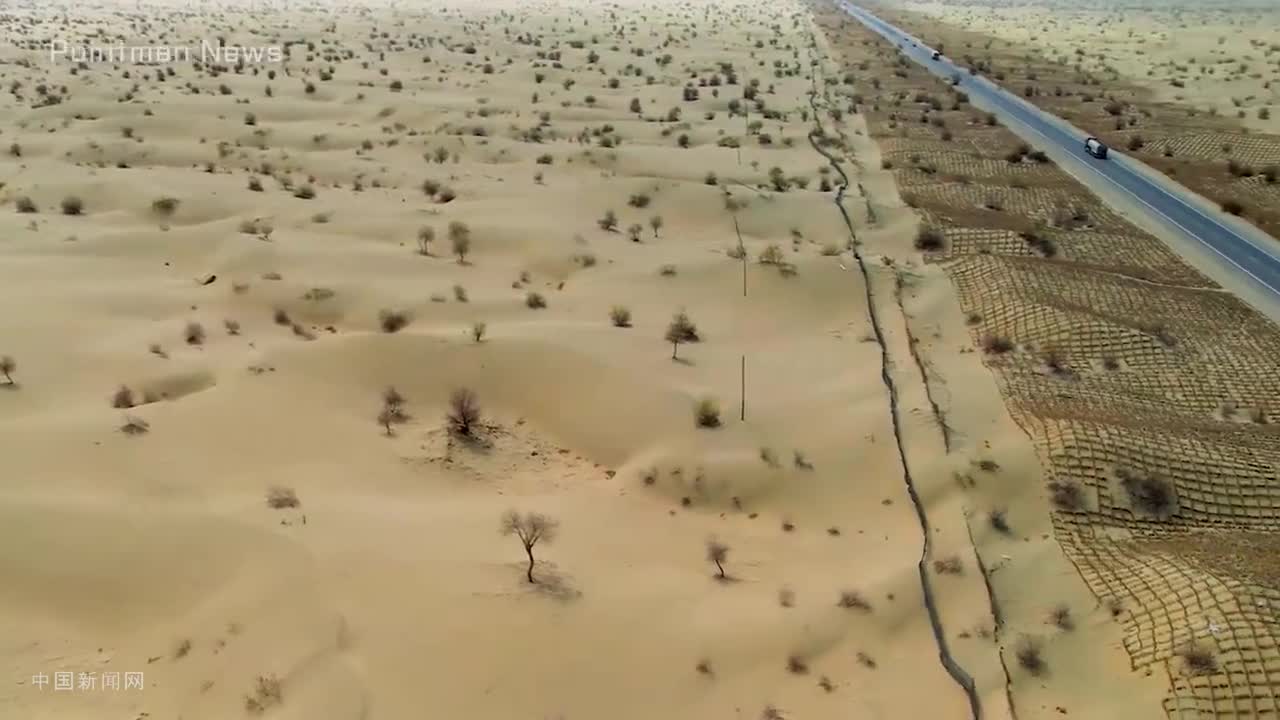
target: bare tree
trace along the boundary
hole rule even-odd
[[[553,542],[558,532],[558,522],[551,517],[537,513],[526,513],[522,515],[518,511],[512,510],[503,516],[500,531],[505,536],[514,535],[518,537],[528,557],[527,579],[531,584],[536,582],[533,573],[535,563],[534,548],[540,541]]]
[[[716,565],[719,579],[724,580],[728,579],[725,571],[723,565],[726,560],[730,549],[729,546],[716,539],[712,538],[707,541],[706,546],[706,555],[707,559]]]
[[[449,224],[448,233],[453,251],[458,257],[458,263],[465,263],[465,258],[471,248],[471,233],[470,229],[466,224],[459,221],[454,221]]]
[[[664,336],[665,340],[673,344],[673,360],[677,358],[678,347],[681,343],[698,341],[697,328],[684,311],[680,311],[673,316]]]
[[[388,387],[382,394],[383,405],[377,417],[378,423],[383,426],[388,437],[393,436],[393,426],[407,422],[409,418],[404,409],[405,398],[393,387]]]
[[[659,236],[659,232],[664,224],[663,218],[659,215],[654,215],[649,219],[649,224],[653,231],[656,240]]]
[[[458,388],[453,391],[450,397],[449,408],[446,418],[451,431],[461,436],[470,437],[480,419],[480,408],[475,392],[468,388]]]
[[[435,240],[435,229],[430,226],[423,226],[418,230],[417,237],[420,255],[430,256],[430,244]]]
[[[16,384],[10,374],[16,370],[16,362],[10,355],[0,356],[0,373],[4,374],[7,384],[12,386]]]

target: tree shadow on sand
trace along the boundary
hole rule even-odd
[[[561,569],[553,563],[542,561],[537,563],[534,571],[535,583],[522,582],[523,590],[528,593],[549,598],[558,602],[567,603],[580,599],[583,594],[576,586],[571,575]]]

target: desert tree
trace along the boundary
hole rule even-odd
[[[724,566],[730,549],[728,545],[714,538],[706,540],[706,558],[716,566],[718,579],[723,581],[728,579]]]
[[[404,409],[405,399],[401,393],[393,387],[388,387],[382,394],[383,405],[377,417],[378,423],[383,426],[388,437],[393,434],[393,425],[400,424],[408,421],[408,416]]]
[[[479,321],[472,324],[471,332],[474,342],[479,343],[483,341],[487,328],[486,323]]]
[[[663,216],[655,215],[649,219],[649,225],[653,232],[655,239],[659,239],[659,233],[664,224]]]
[[[597,221],[598,225],[604,230],[612,232],[617,229],[618,221],[616,213],[611,209],[606,211],[603,217]]]
[[[539,542],[553,543],[558,531],[558,522],[549,516],[531,512],[522,514],[515,510],[510,510],[503,516],[500,529],[503,536],[516,536],[521,543],[528,558],[526,576],[529,583],[536,583],[533,573],[535,564],[534,549]]]
[[[417,231],[418,253],[425,256],[430,256],[430,244],[434,241],[436,233],[434,228],[430,226],[423,226]]]
[[[673,345],[673,360],[677,359],[678,347],[682,343],[698,341],[697,329],[685,311],[680,311],[674,315],[667,328],[664,338]]]
[[[451,433],[465,437],[472,437],[480,418],[480,407],[475,393],[470,388],[456,388],[450,395],[449,408],[446,414],[446,420]]]
[[[630,239],[634,242],[640,242],[643,231],[643,226],[637,223],[636,223],[629,226],[627,232]]]
[[[5,376],[6,384],[12,386],[17,385],[11,375],[16,369],[16,361],[9,355],[0,356],[0,372]]]
[[[459,221],[452,221],[449,225],[448,232],[453,252],[458,256],[458,261],[461,265],[465,263],[465,259],[471,248],[471,232],[469,226]]]

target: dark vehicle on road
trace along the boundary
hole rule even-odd
[[[932,60],[936,61],[941,59],[941,52],[934,50],[931,55]]]
[[[1090,137],[1085,142],[1084,146],[1087,153],[1096,158],[1101,159],[1106,159],[1108,155],[1108,146],[1096,138]]]

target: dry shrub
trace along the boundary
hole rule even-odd
[[[801,450],[793,450],[793,464],[797,469],[806,470],[811,470],[815,467],[813,464]]]
[[[479,321],[472,324],[471,332],[474,342],[479,343],[484,339],[487,329],[486,323]]]
[[[267,506],[273,509],[278,509],[295,508],[300,506],[300,502],[294,490],[291,488],[279,486],[275,486],[268,489],[266,497]]]
[[[632,321],[631,311],[624,306],[618,305],[611,308],[610,313],[610,319],[613,326],[621,328],[631,327]]]
[[[1050,611],[1049,621],[1063,631],[1072,631],[1075,627],[1075,623],[1069,607],[1065,604],[1058,604]]]
[[[1037,638],[1025,636],[1020,637],[1015,647],[1015,655],[1020,666],[1030,674],[1038,677],[1047,672],[1047,664],[1043,658],[1041,641]]]
[[[695,418],[697,426],[703,428],[718,428],[721,424],[720,414],[721,412],[719,404],[714,398],[707,397],[699,400],[696,404],[694,410]]]
[[[989,354],[1001,355],[1012,351],[1015,347],[1014,343],[1008,338],[998,335],[987,335],[982,342],[982,347],[985,352]]]
[[[761,447],[759,450],[759,457],[766,465],[772,468],[776,468],[780,467],[780,464],[776,454],[770,447]]]
[[[546,308],[547,305],[545,297],[541,294],[535,291],[531,291],[526,294],[525,303],[528,308],[535,309],[541,309]]]
[[[1191,675],[1207,675],[1215,673],[1218,669],[1218,664],[1212,649],[1203,644],[1191,643],[1179,650],[1178,655],[1182,660],[1185,673]]]
[[[180,201],[176,198],[167,196],[156,199],[152,204],[152,211],[158,215],[165,216],[171,216],[178,208]]]
[[[64,215],[73,216],[77,216],[83,214],[84,206],[83,200],[76,196],[68,196],[61,201],[61,210]]]
[[[197,322],[189,322],[184,329],[184,338],[188,345],[201,345],[206,337],[205,331],[202,325]]]
[[[150,428],[149,423],[141,418],[126,414],[125,421],[119,429],[126,435],[131,436],[146,434]]]
[[[28,196],[21,196],[15,201],[15,206],[18,213],[29,214],[36,213],[38,212],[38,208],[34,201]]]
[[[134,407],[136,404],[132,389],[125,385],[121,385],[115,392],[112,397],[112,407],[118,409],[126,409]]]
[[[769,244],[760,254],[757,261],[762,264],[775,265],[781,265],[784,261],[783,253],[781,247],[777,244]]]
[[[406,312],[394,310],[385,309],[379,312],[379,325],[382,331],[386,333],[395,333],[407,326],[409,322],[409,318]]]
[[[1070,481],[1051,481],[1048,486],[1052,504],[1058,509],[1064,511],[1077,512],[1084,509],[1085,501],[1084,492],[1078,484]]]
[[[938,252],[944,250],[946,245],[945,237],[940,229],[929,227],[921,227],[918,232],[914,243],[917,250],[924,252]]]
[[[259,715],[264,713],[271,708],[282,703],[283,699],[282,692],[282,682],[274,675],[258,676],[255,684],[254,693],[245,697],[245,710],[251,714]]]
[[[839,607],[847,609],[854,609],[866,612],[871,611],[871,606],[868,600],[858,592],[853,590],[845,590],[841,592],[837,603]]]
[[[1147,514],[1160,518],[1166,518],[1176,512],[1176,498],[1173,486],[1168,480],[1151,475],[1134,473],[1124,468],[1117,468],[1116,475],[1127,494],[1133,507]]]
[[[961,559],[957,556],[951,556],[946,558],[935,560],[933,564],[935,572],[942,574],[958,575],[963,574],[963,565]]]
[[[449,429],[454,434],[465,437],[471,437],[479,424],[481,413],[477,397],[473,390],[464,387],[456,389],[451,393],[449,401],[449,408],[446,414],[446,422]]]
[[[1006,535],[1011,532],[1007,517],[1007,511],[1002,508],[997,508],[991,510],[988,514],[988,519],[991,527],[1000,533]]]

